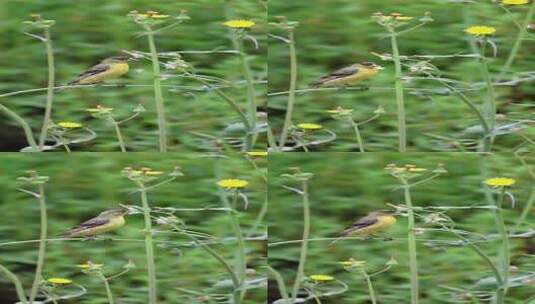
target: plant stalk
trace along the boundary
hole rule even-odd
[[[372,304],[376,304],[376,300],[375,293],[371,279],[367,272],[363,269],[362,268],[361,272],[365,279],[367,283],[369,293]]]
[[[159,141],[159,148],[160,152],[167,152],[167,134],[165,114],[165,109],[162,91],[161,86],[160,69],[157,50],[156,49],[154,38],[154,34],[151,28],[147,26],[147,34],[149,46],[150,50],[153,69],[154,92],[157,114],[158,125]]]
[[[409,185],[405,184],[403,188],[404,190],[405,204],[407,205],[408,213],[408,241],[409,259],[410,273],[411,295],[411,304],[418,304],[419,300],[419,288],[418,273],[417,256],[417,252],[415,230],[415,221],[413,208]]]
[[[155,270],[154,250],[152,234],[152,225],[150,212],[151,212],[148,201],[147,194],[144,184],[138,183],[141,193],[141,198],[142,202],[144,219],[145,229],[145,243],[147,262],[148,277],[149,297],[149,304],[157,304],[156,268]]]
[[[402,73],[400,57],[398,46],[396,33],[392,32],[390,36],[391,36],[391,45],[393,54],[393,58],[395,66],[395,87],[396,99],[398,110],[398,122],[399,152],[406,152],[406,124],[404,98],[403,88],[401,80],[402,76]]]
[[[308,182],[303,180],[302,185],[302,192],[303,197],[302,201],[303,205],[303,234],[299,262],[295,280],[294,282],[292,294],[291,303],[295,303],[299,293],[300,285],[303,279],[306,260],[307,256],[308,246],[308,241],[310,234],[310,212],[308,186]]]
[[[359,147],[359,151],[361,152],[365,152],[361,135],[358,124],[352,119],[351,117],[350,122],[354,130],[357,141],[357,143]]]
[[[41,228],[39,243],[39,247],[37,263],[34,280],[32,286],[30,294],[29,302],[33,303],[37,295],[41,281],[42,277],[42,271],[44,263],[46,249],[47,229],[47,214],[45,197],[44,184],[38,184],[39,192],[40,218],[40,230]]]
[[[288,135],[288,130],[292,123],[292,118],[295,100],[295,94],[297,79],[297,57],[296,53],[294,32],[291,28],[288,33],[288,41],[290,57],[290,82],[288,94],[288,100],[283,128],[280,136],[279,145],[280,148],[283,148],[286,142]]]
[[[47,56],[48,68],[48,82],[46,104],[45,109],[45,113],[42,126],[41,131],[39,138],[39,151],[43,148],[47,135],[48,128],[50,124],[53,102],[55,75],[54,57],[53,55],[52,42],[49,28],[45,26],[44,30],[45,42]]]
[[[114,304],[113,294],[112,293],[111,288],[109,284],[108,279],[103,275],[101,275],[101,278],[105,286],[107,296],[109,304]]]

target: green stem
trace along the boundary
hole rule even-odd
[[[392,32],[390,36],[391,36],[391,43],[393,54],[393,58],[395,66],[395,87],[396,99],[398,110],[398,118],[399,148],[399,152],[406,152],[406,124],[405,113],[404,98],[402,82],[401,83],[402,74],[401,65],[396,33]]]
[[[6,276],[15,286],[18,297],[20,302],[24,304],[28,303],[22,284],[16,275],[7,269],[7,268],[0,264],[0,272],[3,272]]]
[[[236,33],[234,32],[232,36],[233,42],[235,46],[239,52],[239,56],[242,66],[244,76],[246,81],[247,95],[247,115],[249,118],[250,128],[248,131],[248,138],[244,147],[244,151],[249,151],[254,144],[256,137],[257,132],[256,129],[257,110],[255,98],[254,82],[252,78],[251,68],[247,60],[246,55],[244,51],[243,40],[238,38]]]
[[[40,151],[40,150],[34,138],[32,131],[30,127],[23,118],[3,105],[4,104],[0,104],[0,110],[2,111],[19,123],[19,125],[23,128],[28,145],[32,148],[32,152],[36,152]]]
[[[161,86],[160,69],[157,50],[156,49],[154,38],[154,35],[151,28],[146,26],[148,41],[150,50],[153,69],[154,92],[157,114],[158,125],[159,139],[159,148],[160,152],[167,152],[167,135],[165,113],[165,109]]]
[[[138,181],[138,185],[141,192],[141,197],[143,209],[145,229],[145,241],[147,264],[148,276],[149,298],[149,304],[156,304],[157,302],[156,277],[156,273],[154,257],[154,251],[152,233],[152,225],[150,212],[151,212],[148,201],[146,189],[143,183],[139,182]]]
[[[267,268],[268,272],[275,278],[280,293],[285,302],[284,304],[291,304],[289,295],[288,294],[286,286],[282,277],[279,272],[275,270],[275,269],[268,265]]]
[[[113,294],[112,293],[111,288],[109,284],[108,279],[103,275],[101,275],[101,279],[103,282],[104,283],[109,304],[114,304]]]
[[[308,246],[308,241],[310,234],[310,212],[308,186],[308,182],[303,180],[302,185],[302,193],[303,197],[302,201],[303,205],[303,217],[304,221],[303,228],[303,232],[300,255],[298,267],[293,287],[291,303],[295,303],[299,293],[300,285],[303,279],[306,260],[307,256]]]
[[[350,122],[354,130],[357,141],[357,143],[359,147],[360,152],[365,152],[364,149],[363,142],[360,131],[358,125],[353,119],[354,118],[350,118]]]
[[[417,255],[415,223],[414,213],[413,208],[412,201],[410,193],[410,188],[404,180],[405,186],[403,187],[404,191],[405,203],[407,205],[408,213],[408,242],[409,258],[410,272],[411,294],[411,304],[418,304],[419,300],[419,289],[418,274]]]
[[[502,211],[503,203],[505,195],[505,188],[502,188],[499,194],[498,200],[496,202],[496,209],[494,210],[494,214],[496,218],[497,227],[502,241],[502,251],[500,255],[501,259],[502,272],[503,284],[500,288],[501,292],[497,296],[497,300],[502,300],[497,302],[497,304],[502,304],[507,293],[509,280],[510,257],[509,246],[509,241]]]
[[[290,81],[288,95],[288,100],[283,128],[280,136],[279,145],[280,148],[283,148],[286,142],[288,134],[288,130],[292,123],[292,118],[295,100],[295,94],[297,79],[297,59],[295,45],[295,39],[293,29],[290,29],[288,33],[288,41],[290,57]]]
[[[234,209],[238,199],[238,193],[236,192],[233,196],[233,200],[232,205],[228,204],[228,200],[224,200],[225,207],[233,210],[228,212],[230,216],[233,229],[237,242],[238,248],[236,259],[237,266],[236,269],[237,276],[239,279],[239,286],[243,286],[246,279],[246,253],[244,239],[239,220]],[[234,304],[240,304],[243,296],[243,292],[235,289],[233,297]]]
[[[41,131],[39,138],[39,149],[42,150],[47,136],[47,132],[50,124],[53,102],[53,98],[55,78],[55,71],[53,51],[52,46],[52,42],[49,28],[45,26],[44,30],[46,50],[47,55],[48,69],[48,83],[45,113],[42,126]]]
[[[30,303],[33,303],[38,291],[42,278],[42,271],[44,263],[46,247],[47,231],[47,215],[45,195],[44,187],[43,183],[38,185],[39,191],[40,217],[40,230],[41,228],[39,243],[39,247],[37,263],[34,280],[32,286],[29,299]]]
[[[376,300],[375,293],[371,279],[367,272],[363,269],[362,268],[361,272],[365,279],[367,283],[369,293],[372,304],[376,304]]]
[[[535,2],[533,0],[530,8],[523,23],[521,24],[521,28],[518,34],[515,42],[513,46],[505,64],[500,74],[499,79],[501,80],[506,73],[508,72],[520,49],[522,43],[527,33],[527,28],[532,19],[535,12]]]
[[[112,123],[114,126],[116,133],[117,139],[119,143],[121,151],[122,152],[126,152],[126,147],[120,129],[119,123],[117,123],[112,117]]]
[[[490,141],[493,142],[494,138],[494,132],[496,124],[496,108],[495,93],[494,88],[488,67],[488,60],[485,54],[485,49],[486,42],[481,42],[484,43],[481,49],[481,57],[480,59],[482,75],[487,88],[487,95],[485,111],[487,118],[488,124],[491,131]]]

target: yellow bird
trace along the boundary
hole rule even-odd
[[[128,214],[128,210],[124,208],[114,208],[100,213],[98,216],[88,220],[70,229],[61,235],[64,237],[93,237],[97,235],[115,230],[121,227],[125,224],[124,216]]]
[[[102,82],[109,79],[117,78],[125,74],[129,71],[129,66],[127,62],[128,60],[133,59],[129,56],[115,56],[103,60],[98,64],[92,67],[86,71],[77,76],[74,80],[68,83],[68,85],[87,84],[94,84]]]
[[[396,213],[392,212],[384,211],[376,211],[370,213],[366,216],[357,220],[353,224],[342,231],[339,238],[333,241],[331,245],[337,241],[346,237],[351,236],[368,236],[387,229],[394,225],[396,222]]]
[[[346,67],[342,68],[322,77],[316,81],[311,84],[312,87],[336,87],[349,85],[354,84],[358,82],[372,77],[379,73],[379,71],[384,68],[372,62],[362,62]]]

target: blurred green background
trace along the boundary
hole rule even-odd
[[[533,179],[519,160],[508,154],[502,154],[484,157],[475,154],[415,153],[404,155],[393,153],[313,153],[309,154],[272,154],[269,158],[269,243],[302,239],[303,219],[302,200],[300,196],[282,187],[283,185],[300,188],[299,184],[280,175],[294,172],[290,169],[297,166],[304,172],[314,173],[314,177],[310,181],[311,229],[310,238],[333,238],[357,219],[372,211],[391,208],[387,204],[404,204],[403,193],[398,187],[398,181],[384,170],[386,165],[393,163],[399,166],[411,164],[431,170],[442,162],[448,172],[426,183],[412,189],[412,198],[414,207],[448,206],[455,207],[478,205],[487,205],[482,183],[486,178],[481,175],[479,163],[486,163],[490,177],[500,176],[514,178],[517,182],[510,190],[516,201],[514,208],[507,201],[504,212],[507,229],[511,232],[515,226],[533,188]],[[311,241],[309,247],[305,275],[328,274],[348,284],[350,290],[339,296],[322,298],[321,303],[329,304],[370,303],[366,284],[360,273],[348,273],[337,262],[351,258],[367,261],[367,271],[371,273],[384,268],[387,261],[392,257],[399,263],[388,271],[373,277],[378,303],[408,303],[410,298],[407,246],[407,217],[399,217],[396,225],[381,235],[393,238],[390,242],[380,238],[368,240],[348,240],[338,241],[333,249],[328,247],[330,241]],[[479,291],[492,291],[488,286],[478,285],[479,281],[493,276],[483,260],[468,246],[455,246],[444,243],[458,240],[450,232],[425,230],[417,236],[421,299],[421,304],[454,303],[490,303],[486,301],[477,302],[463,297],[465,293],[473,295]],[[455,228],[471,232],[470,237],[480,240],[479,246],[496,262],[501,242],[495,238],[497,231],[492,211],[485,209],[458,209],[445,211],[455,222]],[[292,286],[299,258],[300,243],[269,246],[269,264],[282,273],[287,285]],[[511,239],[511,264],[516,268],[511,277],[520,277],[535,274],[535,243],[533,237]],[[529,304],[528,298],[533,297],[533,281],[526,280],[522,285],[510,288],[506,303],[513,304]],[[533,207],[525,222],[516,232],[535,231]],[[425,224],[423,216],[427,216],[431,210],[417,212],[416,228],[440,228]],[[277,299],[278,293],[275,282],[270,287],[269,297],[271,301]],[[533,171],[535,160],[532,156],[529,162]],[[480,239],[481,235],[488,236],[488,240]],[[458,293],[447,288],[459,288]]]
[[[223,207],[218,194],[215,171],[219,170],[222,178],[239,178],[249,181],[249,186],[243,191],[249,199],[249,206],[245,211],[240,203],[238,210],[244,233],[254,236],[265,236],[266,229],[263,224],[252,231],[253,224],[267,195],[263,169],[255,170],[251,163],[242,156],[220,156],[216,158],[200,154],[169,154],[164,158],[157,154],[133,153],[126,154],[110,153],[79,153],[68,156],[57,154],[46,154],[39,158],[18,154],[0,154],[0,212],[0,263],[18,275],[26,288],[30,288],[34,275],[38,243],[8,244],[17,241],[34,240],[39,238],[39,204],[35,198],[16,190],[20,188],[34,190],[29,186],[17,181],[17,177],[25,176],[25,170],[35,170],[41,175],[50,176],[50,181],[45,185],[48,210],[49,237],[53,239],[67,229],[121,203],[140,205],[140,197],[131,181],[121,175],[121,171],[125,166],[144,167],[169,172],[179,165],[185,175],[172,182],[150,191],[148,196],[151,207],[197,208],[210,207]],[[132,260],[138,266],[123,276],[111,281],[111,287],[116,297],[116,303],[147,303],[147,275],[143,241],[98,240],[94,241],[49,242],[43,273],[44,278],[65,277],[88,288],[88,293],[79,299],[67,303],[99,304],[107,302],[103,285],[98,279],[82,274],[76,265],[89,261],[105,264],[106,276],[121,271],[123,265]],[[220,264],[203,250],[186,246],[190,240],[181,234],[171,233],[164,227],[155,225],[154,229],[162,232],[155,234],[158,292],[161,304],[201,303],[200,296],[188,294],[182,290],[198,291],[201,295],[209,291],[222,293],[229,292],[226,288],[214,286],[228,281],[229,277]],[[229,215],[221,211],[175,212],[187,225],[187,229],[213,236],[217,242],[224,241],[225,245],[213,245],[212,248],[224,256],[232,265],[236,246],[233,237]],[[250,274],[250,279],[262,277],[266,254],[264,241],[251,241],[246,243],[248,268],[258,271]],[[143,240],[143,215],[130,215],[125,226],[109,236],[118,239]],[[0,304],[13,304],[16,296],[12,285],[1,275],[0,280]],[[249,290],[245,303],[263,303],[265,299],[265,287]],[[265,159],[255,160],[260,167],[265,166]]]
[[[229,30],[221,24],[227,19],[225,11],[226,2],[233,18],[253,20],[257,24],[249,33],[258,41],[258,49],[248,40],[245,48],[253,73],[258,105],[262,106],[265,102],[266,57],[265,24],[266,10],[264,1],[232,0],[189,0],[177,2],[170,0],[149,1],[145,0],[124,1],[120,0],[105,1],[35,0],[30,1],[6,0],[0,2],[0,47],[2,51],[0,58],[0,94],[15,91],[47,87],[47,64],[44,44],[24,34],[29,29],[22,23],[30,18],[29,14],[38,13],[46,19],[54,19],[56,23],[51,30],[55,59],[57,85],[66,84],[79,74],[104,58],[117,55],[123,50],[149,52],[146,36],[141,36],[142,29],[126,15],[132,10],[144,11],[153,10],[173,16],[179,16],[181,10],[186,10],[191,19],[169,30],[163,31],[156,36],[156,46],[159,52],[196,51],[208,51],[208,53],[184,53],[182,59],[194,66],[196,73],[218,78],[214,85],[225,85],[224,92],[234,99],[244,110],[246,106],[246,89],[239,59],[235,54],[209,51],[223,51],[232,49]],[[142,104],[148,111],[122,127],[129,151],[156,151],[158,145],[156,115],[152,85],[152,65],[147,59],[131,63],[131,71],[122,79],[108,82],[142,86],[85,88],[64,90],[55,93],[53,121],[77,121],[96,131],[99,137],[86,144],[75,146],[74,150],[93,151],[119,151],[113,128],[102,121],[92,118],[84,109],[99,105],[113,107],[117,119],[123,119],[129,116],[136,105]],[[218,137],[226,126],[239,121],[234,111],[219,97],[194,80],[178,76],[178,72],[162,69],[162,74],[171,75],[162,82],[167,115],[170,150],[210,150],[212,145],[193,131]],[[0,102],[27,119],[36,134],[40,130],[45,103],[46,91],[3,98]],[[22,130],[13,121],[2,114],[0,151],[17,151],[26,145]],[[43,34],[34,30],[33,34]]]
[[[523,22],[530,5],[510,6],[513,18],[509,16],[493,1],[455,1],[433,0],[412,1],[396,0],[388,1],[313,0],[309,1],[270,1],[269,22],[278,22],[276,16],[285,16],[291,21],[299,22],[295,35],[298,65],[297,89],[306,89],[311,82],[328,73],[356,62],[373,61],[386,67],[378,76],[361,84],[371,88],[367,91],[350,90],[297,93],[293,123],[316,122],[337,133],[338,139],[332,143],[313,148],[318,151],[359,151],[351,127],[343,122],[335,121],[325,111],[341,106],[353,110],[356,121],[363,121],[372,116],[375,109],[381,105],[386,111],[380,118],[360,127],[367,151],[393,151],[397,149],[397,109],[394,91],[394,64],[388,61],[382,61],[370,52],[392,54],[389,37],[385,36],[386,30],[372,20],[371,16],[378,11],[388,14],[396,12],[415,17],[412,24],[427,11],[435,21],[399,37],[400,55],[430,55],[467,54],[471,53],[468,36],[463,31],[467,26],[478,25],[494,26],[497,30],[494,39],[498,49],[498,57],[490,63],[491,72],[496,78],[509,53],[518,32],[514,22]],[[474,137],[462,133],[464,129],[478,124],[477,118],[456,95],[419,94],[415,91],[405,89],[409,151],[448,151],[457,150],[451,143],[454,139]],[[535,87],[533,80],[513,86],[497,87],[499,125],[533,118],[533,106],[535,98]],[[287,44],[270,36],[268,57],[269,73],[269,93],[283,92],[289,90],[289,53]],[[472,58],[445,58],[430,61],[441,70],[440,76],[471,83],[482,82],[478,61]],[[534,35],[531,31],[514,62],[510,72],[523,72],[535,70],[535,62],[532,55],[535,51]],[[271,125],[277,135],[282,127],[287,100],[287,94],[269,97],[269,113]],[[532,124],[513,134],[497,136],[494,149],[507,151],[524,141],[518,134],[534,137],[535,132]],[[408,88],[439,89],[443,87],[440,83],[431,81],[413,80],[403,85]],[[477,90],[467,94],[480,107],[483,103],[481,97],[485,90]],[[269,31],[275,35],[286,37],[287,33],[272,26]],[[451,139],[439,139],[435,136],[447,137]],[[404,75],[408,75],[408,70],[404,68]]]

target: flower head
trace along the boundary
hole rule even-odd
[[[79,123],[73,122],[60,122],[56,124],[59,125],[57,126],[67,129],[72,129],[81,128],[83,125]]]
[[[314,275],[310,275],[309,278],[314,281],[318,282],[322,282],[333,281],[334,279],[334,277],[328,275],[316,274]]]
[[[231,28],[243,29],[247,29],[252,27],[256,24],[253,21],[240,19],[241,20],[230,20],[223,23],[223,25],[224,25]]]
[[[485,26],[471,26],[473,27],[466,28],[464,31],[469,34],[475,36],[485,36],[494,34],[496,31],[497,30],[493,27]]]
[[[248,182],[244,180],[238,179],[224,179],[217,182],[217,185],[223,188],[231,189],[235,189],[244,188],[248,185]]]
[[[496,178],[490,178],[485,180],[484,183],[487,185],[494,187],[504,187],[513,185],[516,181],[514,179],[510,178],[498,177],[494,177]]]
[[[321,126],[323,125],[311,123],[301,123],[296,126],[299,128],[305,130],[318,130],[324,127]]]
[[[529,0],[502,0],[501,3],[507,5],[519,5],[528,4],[529,2]]]
[[[83,264],[75,265],[79,268],[85,270],[100,270],[103,266],[103,264],[95,264],[89,261],[87,263]]]
[[[266,151],[249,151],[251,152],[246,152],[247,155],[253,157],[264,157],[268,156],[268,152]]]
[[[72,280],[64,278],[50,278],[46,280],[48,281],[47,282],[51,283],[55,285],[68,285],[72,283]]]
[[[352,258],[348,259],[350,260],[345,261],[337,262],[345,268],[353,268],[362,267],[365,265],[366,261],[359,261],[355,260]]]

